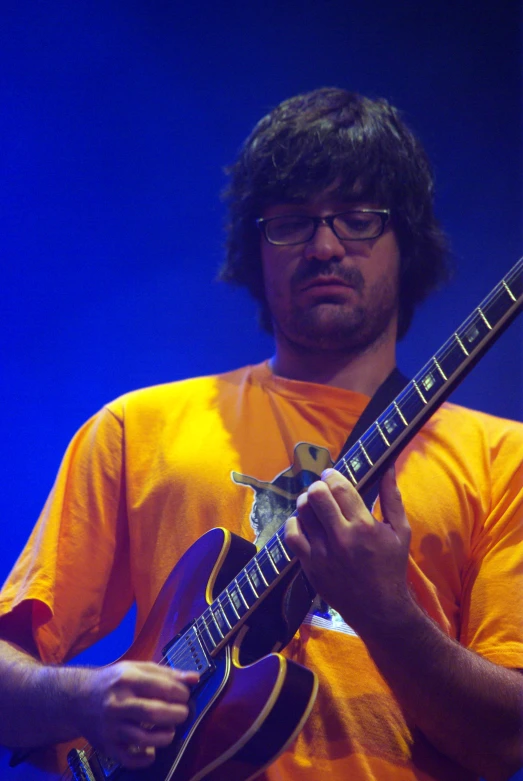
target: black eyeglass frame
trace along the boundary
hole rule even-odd
[[[364,241],[373,240],[380,237],[384,232],[385,228],[391,217],[391,209],[377,209],[365,208],[361,209],[345,210],[342,212],[322,217],[305,215],[297,215],[293,214],[279,215],[269,218],[257,218],[256,223],[268,243],[274,246],[294,246],[307,243],[313,239],[320,224],[326,224],[340,241]],[[359,238],[347,238],[339,235],[334,225],[334,220],[339,217],[346,214],[375,214],[379,216],[381,220],[381,227],[377,233],[369,237]],[[312,231],[309,237],[300,241],[286,242],[277,242],[268,238],[266,227],[270,222],[283,218],[281,217],[298,217],[308,219],[312,221]]]

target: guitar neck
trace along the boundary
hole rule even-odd
[[[407,385],[354,445],[338,461],[335,468],[347,476],[361,495],[370,488],[434,412],[444,401],[506,329],[523,308],[523,257],[508,273]]]
[[[335,463],[335,468],[347,477],[362,495],[371,487],[422,426],[503,332],[523,308],[523,257],[509,272],[454,333],[351,448]],[[281,527],[256,554],[195,622],[195,627],[209,655],[214,656],[231,638],[250,615],[297,562],[284,540],[284,527]]]

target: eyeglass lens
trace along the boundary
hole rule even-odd
[[[352,211],[325,219],[340,240],[362,240],[378,237],[382,231],[387,216],[380,213]],[[273,218],[265,223],[266,236],[268,240],[277,243],[297,243],[309,241],[313,236],[321,220],[303,215],[286,215],[281,217]]]

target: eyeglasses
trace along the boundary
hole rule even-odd
[[[290,215],[278,216],[266,219],[262,218],[256,219],[256,223],[269,243],[275,245],[282,246],[302,244],[312,240],[320,224],[328,225],[337,238],[342,241],[357,241],[375,239],[382,235],[386,225],[390,218],[390,209],[358,209],[321,217],[302,215]]]

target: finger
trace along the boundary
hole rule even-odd
[[[297,514],[287,519],[285,526],[284,535],[285,542],[293,553],[300,558],[310,556],[311,546],[300,519]],[[299,512],[299,508],[306,499],[306,494],[301,494],[297,499],[297,513]]]
[[[319,544],[325,548],[330,544],[337,544],[342,527],[346,522],[335,499],[326,483],[322,481],[318,481],[309,487],[307,496],[309,505],[309,512],[312,511],[316,520],[316,525],[321,527],[321,534],[316,528],[315,535],[315,543],[312,547],[316,553]]]
[[[146,724],[155,729],[159,729],[164,728],[171,729],[182,723],[187,719],[189,711],[188,705],[184,703],[167,703],[157,700],[147,700],[135,698],[128,698],[126,701],[115,706],[112,713],[122,722],[127,722],[142,725]]]
[[[374,519],[368,510],[359,494],[349,480],[335,469],[326,469],[322,475],[322,482],[328,487],[331,494],[344,519],[350,523],[362,523],[372,527],[375,523]]]
[[[324,529],[328,546],[338,547],[342,546],[348,532],[356,523],[361,522],[369,528],[374,527],[374,520],[364,505],[358,494],[345,478],[335,470],[325,470],[321,481],[310,486],[308,493],[311,504]]]
[[[172,702],[188,702],[191,692],[188,684],[195,676],[189,677],[180,671],[176,671],[168,667],[158,665],[154,663],[145,662],[143,663],[133,663],[124,669],[118,682],[120,688],[124,689],[128,687],[135,696]]]
[[[110,751],[110,755],[126,769],[137,770],[150,766],[154,761],[156,757],[156,749],[152,746],[144,746],[137,744],[129,744],[127,745],[116,746]]]
[[[173,671],[178,678],[188,686],[191,687],[197,684],[199,681],[200,676],[198,672],[194,671],[186,671],[177,669],[173,669]]]
[[[316,554],[320,554],[326,550],[327,540],[325,530],[316,513],[312,505],[307,491],[302,496],[297,504],[297,509],[298,519],[303,532],[307,538],[312,555]]]
[[[401,495],[397,484],[394,466],[391,466],[385,473],[381,481],[379,495],[384,522],[389,524],[403,542],[410,540],[410,526],[407,519]]]
[[[129,744],[128,746],[124,747],[128,754],[134,757],[142,756],[153,757],[155,756],[155,750],[153,746],[143,746],[139,744]]]
[[[122,748],[127,752],[127,754],[134,758],[154,758],[156,753],[153,746],[143,746],[139,744],[130,744]]]
[[[147,729],[141,725],[127,723],[122,725],[116,734],[115,738],[118,743],[123,746],[134,745],[144,747],[149,746],[155,748],[164,747],[170,745],[175,735],[175,729]]]

